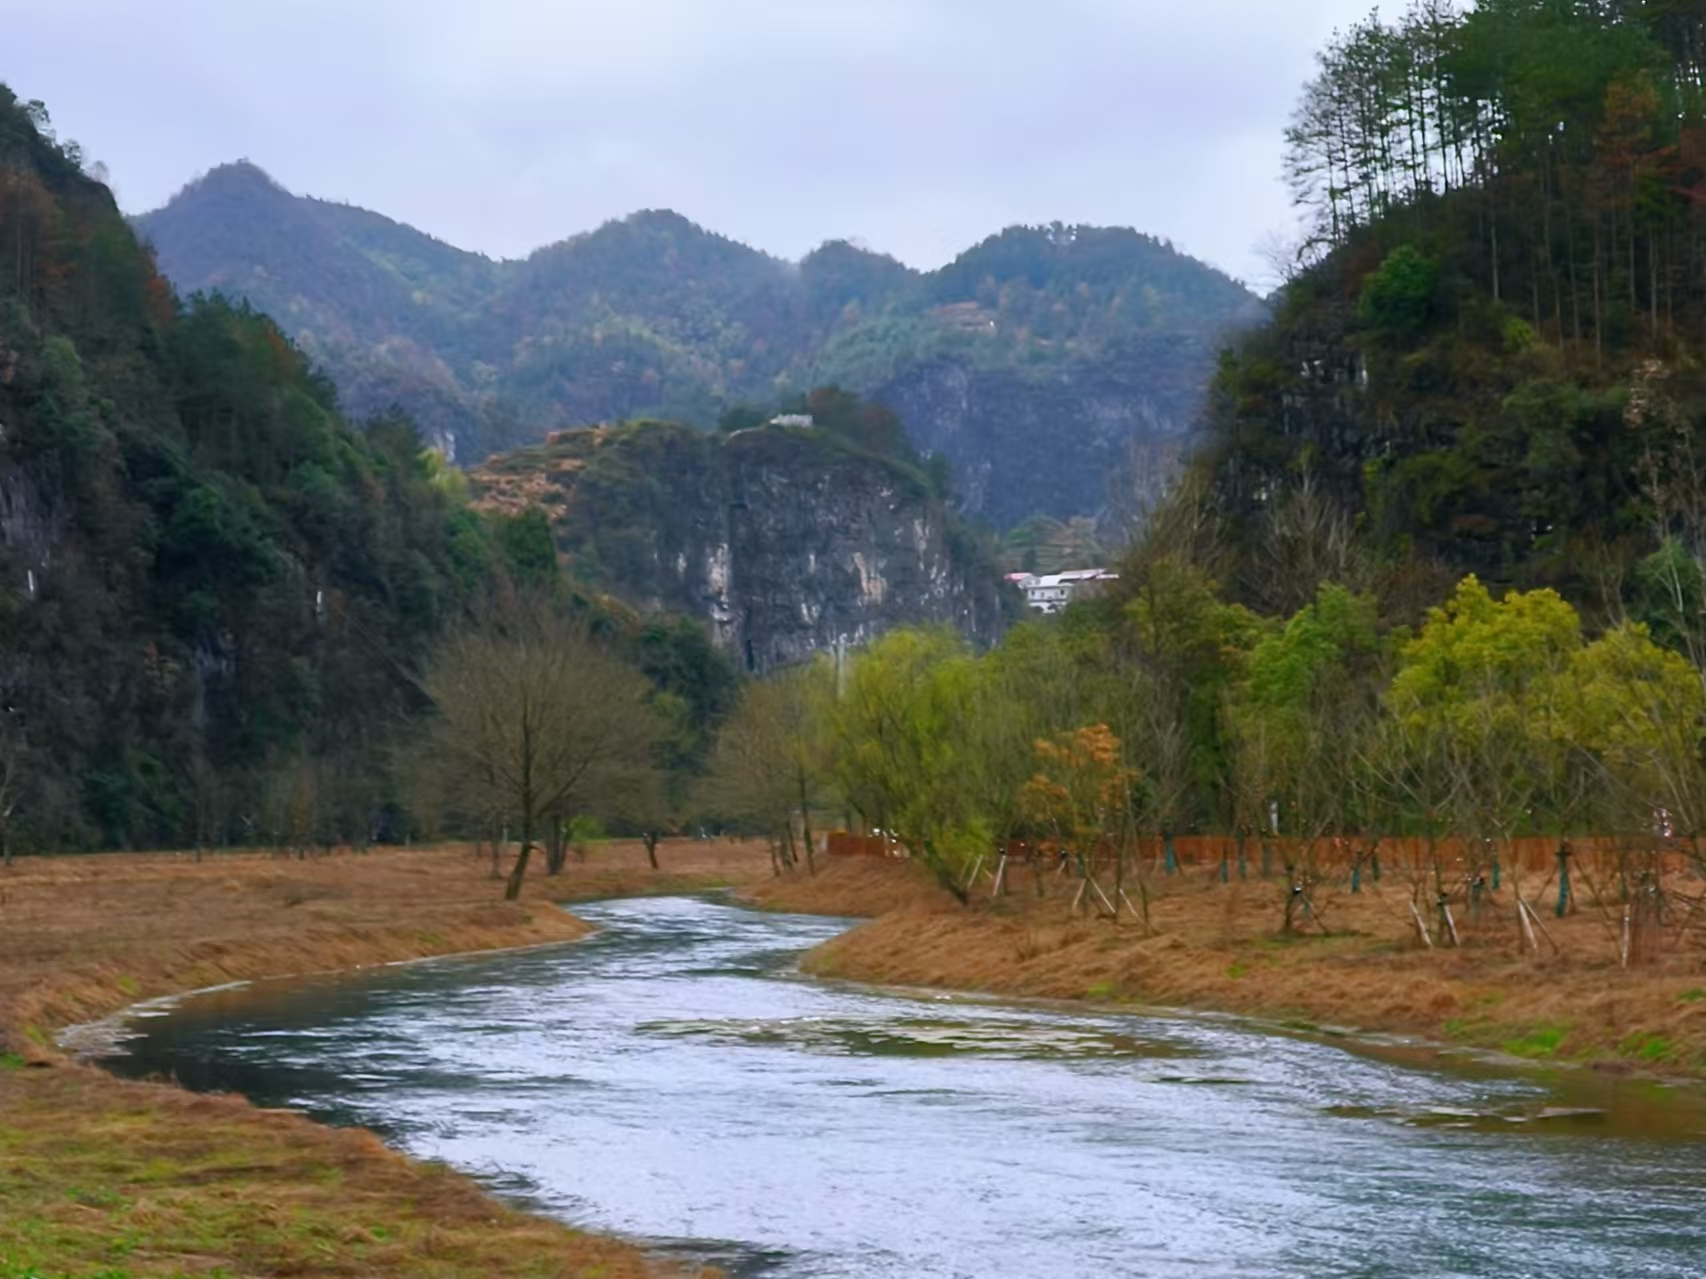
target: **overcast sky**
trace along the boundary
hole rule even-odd
[[[929,268],[1008,224],[1059,221],[1137,226],[1248,280],[1267,278],[1257,243],[1294,223],[1279,172],[1282,130],[1316,50],[1333,29],[1367,13],[1373,0],[555,0],[0,0],[0,76],[23,97],[46,100],[60,132],[106,166],[126,211],[153,209],[194,176],[222,162],[247,156],[292,190],[371,207],[465,247],[511,257],[640,208],[672,208],[711,228],[789,259],[827,239],[849,238]]]

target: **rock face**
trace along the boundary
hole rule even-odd
[[[59,536],[59,530],[39,487],[22,469],[11,463],[0,452],[0,561],[21,580],[0,582],[0,589],[16,589],[29,598],[34,596],[48,567]],[[0,445],[5,441],[0,429]]]
[[[1067,363],[1040,375],[1008,369],[980,368],[955,359],[938,359],[911,369],[873,394],[901,417],[920,452],[945,454],[951,464],[962,511],[1005,530],[1036,514],[1063,520],[1149,502],[1158,479],[1133,459],[1176,457],[1198,416],[1215,355],[1212,344],[1202,337],[1170,334],[1094,360]]]
[[[763,427],[718,437],[675,424],[643,422],[616,428],[561,432],[540,445],[495,458],[471,474],[480,504],[516,513],[535,505],[548,515],[559,552],[575,576],[644,610],[670,610],[706,620],[715,641],[755,673],[802,661],[844,639],[854,645],[901,625],[948,624],[977,642],[996,638],[1011,606],[995,565],[917,473],[902,464],[860,452],[821,430]]]

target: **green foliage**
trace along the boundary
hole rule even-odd
[[[1406,723],[1422,729],[1460,729],[1480,721],[1490,708],[1495,721],[1529,722],[1538,717],[1558,691],[1554,683],[1565,672],[1582,642],[1580,622],[1575,610],[1553,591],[1513,592],[1497,602],[1475,577],[1466,578],[1446,604],[1430,611],[1426,625],[1402,650],[1400,668],[1394,677],[1390,697],[1394,709]]]
[[[985,849],[992,833],[983,821],[966,780],[977,756],[962,731],[965,707],[971,702],[975,663],[961,639],[947,631],[896,632],[871,646],[854,666],[836,711],[837,767],[843,790],[881,829],[893,831],[948,889],[963,897],[972,860]]]
[[[603,822],[596,815],[580,814],[571,819],[567,832],[570,843],[577,845],[587,845],[605,840],[608,836]]]
[[[15,762],[6,835],[15,849],[199,844],[237,839],[367,840],[387,799],[381,759],[384,733],[419,706],[412,674],[435,634],[484,590],[495,564],[486,536],[406,421],[381,419],[366,433],[350,428],[301,350],[248,306],[200,296],[181,303],[155,272],[104,188],[88,180],[39,129],[39,115],[0,89],[0,231],[14,250],[0,276],[0,399],[0,481],[18,531],[0,556],[0,688],[8,707],[0,753]]]
[[[1316,603],[1306,607],[1288,621],[1283,630],[1262,637],[1251,651],[1246,668],[1249,705],[1254,708],[1284,716],[1302,715],[1318,697],[1343,694],[1343,675],[1353,658],[1379,651],[1376,601],[1332,584],[1321,585]]]
[[[547,589],[557,581],[559,574],[557,553],[549,520],[542,510],[533,506],[513,516],[497,517],[498,545],[508,569],[517,582],[534,590]]]
[[[1363,282],[1359,304],[1359,317],[1376,335],[1397,341],[1412,340],[1424,332],[1432,319],[1439,282],[1439,266],[1411,244],[1404,244],[1388,255],[1377,270],[1369,274]]]
[[[1619,1052],[1651,1064],[1657,1064],[1673,1059],[1677,1054],[1677,1047],[1664,1036],[1650,1032],[1634,1032],[1623,1039],[1619,1045]]]
[[[1503,1051],[1513,1056],[1538,1059],[1544,1059],[1554,1057],[1569,1034],[1570,1028],[1567,1024],[1537,1026],[1521,1037],[1501,1044]]]
[[[1009,228],[930,275],[840,241],[824,245],[793,267],[662,211],[641,212],[506,264],[466,254],[369,212],[289,195],[251,165],[217,169],[138,222],[167,273],[186,290],[237,287],[255,305],[288,320],[293,336],[333,373],[347,407],[371,415],[399,402],[465,463],[533,441],[548,430],[644,417],[730,430],[759,425],[763,418],[740,407],[790,401],[804,388],[837,385],[862,394],[895,391],[942,368],[1010,373],[1050,417],[1061,382],[1134,382],[1164,416],[1180,421],[1194,409],[1219,331],[1256,314],[1255,300],[1240,284],[1158,240],[1131,231],[1062,226]],[[1073,472],[1065,499],[1035,507],[1070,516],[1101,507],[1105,499],[1099,465]],[[1050,425],[1053,433],[1090,422],[1082,403]],[[1009,483],[1030,497],[1037,480],[1016,469]],[[897,452],[888,441],[863,439],[860,446],[887,455]]]
[[[1699,90],[1698,49],[1706,20],[1672,6],[1557,4],[1542,0],[1501,0],[1462,8],[1415,4],[1391,22],[1372,17],[1334,36],[1286,134],[1295,193],[1314,221],[1303,270],[1282,288],[1270,327],[1248,335],[1222,367],[1210,407],[1210,441],[1197,466],[1235,537],[1239,597],[1254,596],[1266,522],[1282,496],[1306,483],[1367,533],[1369,549],[1399,573],[1444,570],[1523,587],[1550,585],[1587,602],[1695,516],[1703,437],[1692,427],[1706,410],[1706,390],[1697,374],[1706,291],[1697,265],[1706,236],[1706,96]]]
[[[829,720],[790,729],[796,741],[815,734],[839,795],[872,828],[887,829],[962,897],[974,863],[1016,838],[1050,838],[1069,848],[1189,830],[1267,830],[1272,812],[1304,862],[1333,841],[1408,834],[1503,840],[1531,833],[1625,832],[1650,838],[1656,812],[1679,832],[1706,826],[1706,687],[1696,666],[1628,622],[1588,639],[1577,610],[1549,589],[1493,596],[1475,577],[1465,578],[1414,634],[1383,621],[1376,597],[1327,582],[1290,618],[1263,619],[1221,600],[1211,579],[1178,556],[1157,555],[1124,579],[1110,607],[1017,626],[988,654],[974,655],[951,633],[895,632],[859,651]],[[747,732],[748,741],[781,740],[783,732]],[[753,770],[760,779],[788,774],[775,764]]]

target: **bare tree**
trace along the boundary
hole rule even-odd
[[[1332,583],[1362,592],[1374,584],[1370,562],[1350,515],[1323,488],[1312,472],[1306,470],[1293,484],[1281,490],[1266,506],[1256,562],[1252,567],[1253,585],[1266,610],[1288,615],[1312,601],[1321,583]]]
[[[795,865],[802,847],[808,870],[815,870],[811,817],[823,797],[830,772],[828,711],[833,694],[833,674],[822,662],[786,671],[748,687],[737,710],[721,731],[707,782],[707,799],[724,814],[760,825],[770,839],[780,866]]]
[[[417,780],[438,789],[454,811],[489,823],[495,815],[513,823],[522,843],[504,892],[507,901],[519,897],[534,844],[548,815],[555,821],[576,809],[610,802],[627,788],[640,787],[654,764],[658,729],[647,699],[650,687],[645,678],[597,645],[583,629],[536,602],[517,604],[491,625],[451,637],[440,648],[422,684],[436,711],[413,755]]]

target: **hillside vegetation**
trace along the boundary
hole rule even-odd
[[[1700,359],[1706,348],[1706,15],[1688,0],[1598,3],[1491,0],[1462,15],[1443,3],[1416,4],[1396,26],[1371,21],[1345,32],[1325,53],[1288,134],[1291,175],[1314,232],[1268,326],[1251,336],[1222,367],[1210,410],[1211,445],[1198,468],[1237,545],[1236,587],[1252,602],[1295,607],[1314,586],[1307,569],[1389,586],[1411,605],[1463,570],[1497,584],[1552,585],[1601,612],[1636,606],[1648,617],[1666,595],[1694,616],[1699,569],[1682,567],[1706,548],[1699,429],[1706,406]]]
[[[546,537],[542,556],[528,521],[481,514],[406,417],[382,415],[355,429],[338,411],[332,386],[269,318],[215,295],[179,299],[134,237],[106,188],[84,176],[74,149],[54,142],[45,108],[0,89],[0,482],[0,860],[17,851],[261,843],[298,848],[405,835],[419,816],[406,818],[390,751],[433,706],[421,678],[436,643],[449,630],[483,624],[519,590],[550,597],[645,677],[647,712],[659,720],[661,768],[672,777],[695,770],[735,675],[698,625],[623,608],[594,592],[567,591]],[[351,215],[356,231],[384,240],[388,228]],[[421,267],[404,235],[398,275]],[[371,316],[383,316],[386,298],[366,293]]]
[[[1191,834],[1230,934],[1247,905],[1281,935],[1324,938],[1361,930],[1368,896],[1422,949],[1473,950],[1559,969],[1631,969],[1671,982],[1638,1049],[1652,1062],[1703,1065],[1697,1017],[1676,1004],[1701,971],[1706,871],[1706,388],[1701,365],[1706,327],[1706,15],[1694,4],[1486,0],[1470,13],[1419,4],[1396,26],[1364,23],[1330,46],[1289,135],[1292,171],[1315,228],[1271,320],[1226,354],[1213,389],[1208,443],[1101,595],[1013,629],[987,654],[938,631],[893,633],[856,654],[848,668],[795,671],[740,706],[719,742],[711,774],[785,845],[820,806],[846,805],[899,840],[963,904],[999,891],[990,874],[1002,858],[1071,884],[1071,910],[1156,928]],[[917,981],[931,966],[885,935],[871,944],[897,961],[855,964],[857,976]],[[1050,982],[1102,978],[1095,941]],[[1033,525],[1035,559],[1063,532]]]
[[[764,407],[830,383],[897,403],[920,449],[950,457],[970,508],[1005,527],[1037,512],[1063,518],[1098,514],[1109,502],[1106,475],[1131,439],[1182,434],[1198,409],[1219,333],[1261,314],[1254,298],[1239,284],[1157,239],[1127,230],[1064,226],[1008,228],[931,274],[844,242],[827,243],[794,265],[707,231],[671,211],[645,211],[502,264],[459,251],[374,213],[290,195],[247,162],[211,171],[136,225],[156,249],[161,268],[183,291],[220,290],[262,307],[329,370],[351,410],[366,415],[399,403],[465,464],[563,428],[652,416],[707,426],[741,402]]]

